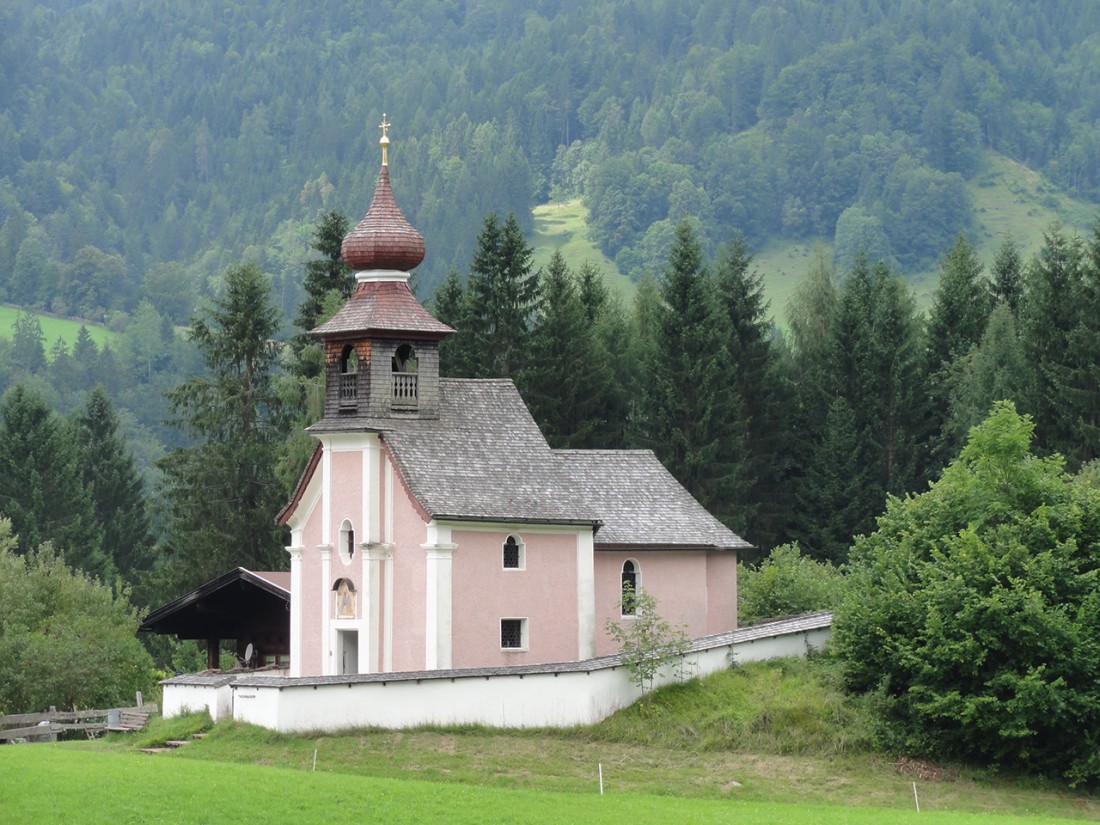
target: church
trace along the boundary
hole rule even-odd
[[[425,241],[403,216],[391,191],[384,127],[381,171],[366,217],[343,239],[342,254],[358,282],[347,304],[312,333],[323,343],[326,363],[324,417],[308,429],[319,443],[279,522],[290,530],[290,677],[305,677],[513,666],[584,660],[617,652],[604,630],[606,620],[631,621],[631,592],[641,588],[656,598],[662,616],[694,638],[736,628],[736,551],[749,545],[700,506],[648,450],[551,450],[511,380],[448,379],[439,375],[439,345],[455,331],[433,317],[409,291],[409,273],[424,259]]]
[[[215,720],[230,718],[285,732],[471,724],[505,727],[569,726],[595,723],[642,695],[605,627],[636,620],[634,594],[642,590],[654,597],[660,615],[691,638],[690,648],[659,676],[658,683],[714,672],[735,662],[802,654],[825,643],[832,618],[826,613],[737,629],[737,552],[751,546],[704,509],[648,450],[551,449],[510,379],[449,379],[439,375],[439,345],[455,332],[420,305],[408,286],[410,273],[425,257],[425,241],[401,213],[391,191],[383,117],[382,166],[366,217],[343,239],[342,256],[357,278],[353,294],[333,317],[312,331],[325,349],[324,416],[307,429],[318,443],[278,522],[289,530],[289,574],[236,569],[148,615],[141,629],[207,641],[209,670],[162,681],[165,716],[206,709]],[[238,669],[218,671],[219,639],[237,639]]]

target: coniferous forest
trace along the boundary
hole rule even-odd
[[[302,429],[319,416],[321,350],[305,333],[336,311],[353,285],[339,257],[340,238],[369,205],[379,164],[377,125],[384,111],[394,124],[393,187],[400,208],[426,238],[428,256],[413,278],[420,299],[458,332],[441,350],[446,375],[513,378],[553,447],[649,447],[702,503],[758,548],[752,562],[792,542],[814,561],[845,565],[855,536],[873,534],[890,497],[923,493],[963,451],[969,434],[1004,399],[1033,423],[1036,453],[1063,455],[1066,470],[1088,480],[1100,450],[1100,222],[1084,233],[1058,225],[1030,227],[1042,244],[1004,236],[991,262],[976,253],[971,188],[990,153],[1027,167],[1060,196],[1100,202],[1100,5],[1079,2],[732,0],[330,2],[280,7],[254,1],[165,5],[150,0],[11,2],[0,7],[0,301],[24,310],[0,347],[0,514],[12,523],[1,544],[28,559],[45,542],[69,565],[104,582],[124,582],[135,605],[158,605],[234,566],[284,568],[283,537],[272,522],[313,449]],[[560,254],[536,269],[529,240],[534,205],[579,198],[588,209],[590,239],[637,288],[624,300],[594,264],[572,267]],[[770,306],[753,249],[777,239],[820,240],[787,306]],[[105,325],[116,333],[108,342],[46,340],[39,311]],[[940,273],[930,305],[921,307],[905,275],[929,265]]]

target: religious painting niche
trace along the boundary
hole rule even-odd
[[[355,618],[356,614],[356,594],[354,586],[351,581],[345,578],[340,578],[334,589],[336,593],[336,612],[337,618]]]

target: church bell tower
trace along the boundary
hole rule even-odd
[[[426,251],[423,237],[406,219],[395,202],[391,189],[388,166],[389,124],[383,114],[381,143],[382,164],[372,202],[361,222],[345,236],[342,245],[343,261],[355,272],[357,285],[349,300],[332,318],[312,331],[324,344],[326,369],[325,419],[353,418],[439,418],[439,342],[455,331],[432,316],[417,300],[408,287],[409,272],[422,262]]]

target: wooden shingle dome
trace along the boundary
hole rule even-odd
[[[356,227],[343,238],[341,250],[345,264],[355,271],[384,270],[409,272],[422,262],[425,255],[425,244],[422,236],[403,215],[394,199],[389,178],[387,152],[389,141],[386,129],[389,125],[383,114],[382,159],[382,165],[373,198],[366,214]]]

